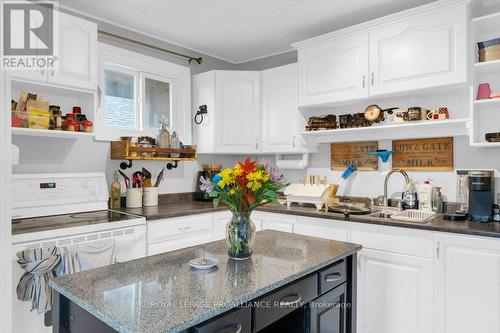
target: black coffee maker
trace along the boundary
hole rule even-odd
[[[472,170],[468,173],[469,191],[469,220],[480,222],[488,222],[492,220],[492,207],[495,201],[494,178],[494,171]]]
[[[204,201],[208,202],[213,200],[213,198],[208,196],[210,195],[209,194],[200,190],[200,180],[199,182],[200,177],[204,177],[206,179],[212,179],[215,175],[219,173],[221,169],[221,166],[217,164],[218,165],[207,165],[202,165],[203,171],[199,171],[197,174],[196,182],[195,199],[197,201]]]

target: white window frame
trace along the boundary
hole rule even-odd
[[[191,89],[190,85],[191,77],[189,67],[179,65],[170,62],[99,42],[98,85],[98,104],[95,122],[95,139],[101,141],[119,140],[120,136],[136,136],[149,135],[155,137],[159,129],[146,128],[143,126],[144,122],[143,106],[142,99],[145,95],[145,78],[166,82],[170,84],[170,111],[169,128],[178,132],[181,141],[185,144],[191,144]],[[137,82],[143,82],[135,88],[136,100],[136,110],[141,130],[133,130],[116,126],[106,126],[104,122],[104,68],[113,70],[114,66],[118,71],[123,70],[124,73],[137,73]]]
[[[107,70],[113,71],[130,75],[134,77],[134,89],[135,111],[135,126],[141,128],[141,115],[140,104],[141,104],[139,91],[139,87],[140,73],[135,70],[119,65],[113,63],[109,63],[105,62],[103,68],[103,79],[104,81],[104,71]],[[104,108],[106,97],[104,89],[104,83],[103,81],[102,95],[102,108],[103,112],[100,115],[103,126],[112,129],[117,132],[126,131],[130,133],[131,129],[122,126],[110,125],[105,124],[104,119]]]
[[[158,132],[159,126],[153,129],[146,126],[145,115],[144,106],[145,108],[145,103],[142,102],[145,97],[146,93],[145,89],[146,89],[145,79],[150,79],[167,83],[169,84],[170,92],[169,96],[170,108],[170,115],[168,120],[168,124],[170,131],[174,131],[173,125],[175,116],[174,113],[174,105],[176,105],[175,96],[176,98],[175,89],[175,82],[170,78],[158,75],[147,73],[142,72],[140,75],[140,80],[143,84],[141,85],[140,100],[139,102],[140,106],[140,117],[142,122],[140,127],[149,132],[154,131]]]

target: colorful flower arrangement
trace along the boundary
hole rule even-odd
[[[269,168],[269,161],[252,161],[248,157],[243,163],[239,162],[232,168],[226,168],[216,175],[211,179],[206,179],[200,176],[200,189],[214,198],[213,203],[216,208],[220,201],[227,205],[232,212],[243,214],[249,214],[256,208],[261,205],[268,203],[278,203],[277,199],[278,195],[277,191],[283,188],[287,185],[283,180],[283,175],[279,172],[277,168]]]
[[[268,203],[279,203],[277,199],[278,195],[277,191],[287,185],[283,180],[283,175],[275,168],[269,168],[269,163],[266,161],[252,161],[248,157],[243,163],[239,162],[232,168],[226,168],[216,175],[211,180],[200,176],[200,189],[208,193],[213,199],[214,208],[218,206],[220,202],[226,204],[233,213],[233,218],[228,223],[226,227],[226,244],[228,248],[228,253],[231,258],[240,259],[245,259],[251,257],[256,229],[254,223],[250,220],[250,215],[254,209],[261,205]]]

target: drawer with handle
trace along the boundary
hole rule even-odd
[[[319,277],[320,293],[322,294],[332,289],[345,282],[347,273],[346,268],[346,262],[343,258],[343,260],[339,261],[328,267],[323,269],[324,270],[319,271]]]
[[[245,307],[231,311],[213,319],[195,326],[193,329],[194,332],[199,333],[251,333],[251,307]]]
[[[255,301],[253,305],[254,309],[255,331],[258,331],[262,329],[295,310],[306,304],[317,297],[317,274],[313,274],[309,276],[269,294]]]
[[[155,243],[159,242],[204,234],[212,234],[213,230],[213,218],[212,214],[202,214],[198,215],[167,219],[163,219],[148,221],[148,243]]]

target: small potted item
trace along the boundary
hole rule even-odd
[[[447,107],[440,107],[440,108],[432,110],[428,115],[428,119],[431,120],[438,120],[449,119],[449,112]]]
[[[353,126],[356,127],[360,127],[371,126],[371,123],[365,119],[364,113],[356,113],[352,116],[354,117],[354,121]]]
[[[83,131],[88,133],[92,132],[93,123],[89,120],[86,120],[82,122],[83,130]]]
[[[80,125],[75,119],[71,118],[68,118],[66,122],[66,130],[69,131],[77,131],[77,127],[78,129]]]

